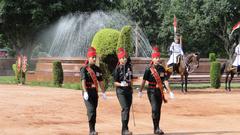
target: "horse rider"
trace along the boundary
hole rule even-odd
[[[107,97],[105,93],[106,90],[105,89],[103,82],[102,72],[99,67],[95,65],[96,61],[96,49],[92,47],[91,46],[88,50],[87,55],[87,59],[84,66],[81,68],[80,73],[81,80],[83,91],[83,97],[85,105],[86,105],[88,118],[90,132],[89,135],[96,135],[98,134],[95,129],[96,119],[96,111],[98,104],[98,85],[99,85],[102,91],[102,95],[103,99],[106,99]]]
[[[175,71],[178,63],[179,62],[178,60],[179,56],[183,56],[184,54],[182,48],[182,36],[181,36],[178,34],[176,34],[174,40],[171,45],[170,48],[171,55],[167,63],[168,67],[172,67],[173,71]]]
[[[129,131],[128,126],[130,109],[132,104],[132,96],[133,92],[132,85],[132,76],[133,78],[132,72],[132,68],[131,63],[129,63],[127,59],[128,55],[127,54],[123,48],[119,48],[118,51],[118,55],[117,53],[119,63],[118,64],[115,69],[114,74],[114,84],[116,87],[116,94],[119,101],[120,105],[122,109],[121,112],[122,130],[122,135],[132,135],[132,132]]]
[[[232,65],[235,67],[237,67],[237,71],[239,72],[240,68],[240,43],[236,46],[235,51],[236,57]]]
[[[142,95],[142,91],[145,85],[145,82],[148,81],[148,85],[147,92],[148,98],[150,102],[152,109],[152,118],[154,129],[154,134],[156,134],[161,135],[165,133],[160,129],[159,124],[160,120],[161,112],[162,101],[167,102],[167,101],[164,95],[163,88],[163,83],[165,83],[166,74],[165,69],[161,64],[160,66],[160,52],[159,52],[155,50],[151,55],[152,59],[150,66],[146,68],[143,78],[143,80],[139,90],[139,94],[140,98]]]

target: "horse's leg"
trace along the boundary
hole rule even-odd
[[[226,72],[225,85],[225,90],[228,91],[228,85],[227,87],[228,83],[228,80],[229,72]]]
[[[184,94],[185,92],[183,89],[184,82],[183,79],[183,75],[181,75],[181,83],[182,89],[181,90]]]
[[[232,71],[231,74],[229,82],[229,91],[231,91],[231,82],[233,78],[235,73]]]
[[[189,74],[185,73],[185,92],[187,92],[187,88],[188,80],[188,75]]]

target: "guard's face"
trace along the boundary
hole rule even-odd
[[[156,57],[152,59],[154,65],[156,65],[160,64],[160,57]]]
[[[124,56],[123,58],[119,59],[119,63],[123,65],[126,64],[127,60]]]
[[[89,64],[95,64],[96,62],[96,56],[92,56],[94,57],[89,57],[88,60],[89,60]]]
[[[180,41],[179,37],[176,37],[175,39],[175,43],[180,43]]]

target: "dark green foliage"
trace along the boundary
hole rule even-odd
[[[108,88],[112,88],[113,86],[113,78],[110,71],[108,69],[108,65],[106,63],[102,62],[100,62],[100,67],[103,73],[103,79],[104,85],[106,89]]]
[[[132,37],[132,27],[130,26],[124,26],[121,31],[118,41],[117,47],[116,49],[120,48],[121,47],[125,49],[128,53],[130,56],[133,52],[133,48],[131,43],[132,43],[131,39],[132,41],[131,35]]]
[[[25,50],[34,48],[34,41],[37,35],[41,30],[46,28],[49,25],[55,22],[62,16],[70,13],[77,12],[90,12],[98,10],[104,10],[102,11],[110,10],[114,8],[120,9],[121,0],[114,0],[112,1],[106,0],[101,1],[99,0],[44,0],[0,0],[0,34],[4,34],[6,38],[7,42],[9,42],[8,47],[12,49],[17,52],[23,49],[26,53],[30,50]]]
[[[92,44],[92,46],[96,48],[97,54],[99,57],[100,55],[100,67],[103,73],[103,77],[105,86],[106,88],[111,87],[113,87],[113,80],[112,73],[118,61],[117,60],[116,52],[117,44],[119,38],[120,32],[116,30],[112,29],[103,29],[96,33],[96,34],[93,39]]]
[[[61,86],[63,83],[64,78],[63,74],[63,70],[62,65],[60,61],[54,61],[53,64],[53,82],[55,86],[61,87]]]
[[[117,46],[117,43],[120,33],[119,31],[112,29],[103,29],[99,31],[95,34],[95,35],[92,42],[92,46],[95,47],[97,52],[98,56],[103,57],[107,56],[108,55],[115,54],[115,50]]]
[[[109,55],[103,58],[101,58],[100,65],[100,67],[103,73],[104,84],[105,84],[106,89],[109,88],[113,88],[113,84],[114,82],[113,77],[112,75],[115,68],[117,64],[118,60],[116,55],[114,54],[110,55]]]
[[[173,40],[174,33],[173,32],[173,18],[175,14],[177,18],[177,31],[182,34],[183,38],[183,46],[184,52],[200,52],[203,57],[208,57],[209,52],[216,51],[221,57],[225,57],[232,53],[230,51],[232,45],[229,41],[228,36],[233,26],[239,21],[240,13],[239,11],[240,7],[240,1],[234,0],[167,0],[153,0],[149,1],[145,0],[139,0],[135,1],[123,0],[123,8],[127,15],[129,15],[135,20],[144,31],[152,44],[156,44],[161,47],[161,52],[167,50]]]
[[[18,52],[21,49],[27,48],[31,50],[33,45],[34,39],[39,32],[41,30],[56,21],[62,16],[72,12],[89,12],[99,10],[105,11],[114,9],[119,10],[119,9],[128,16],[142,28],[152,45],[156,44],[160,47],[162,52],[167,50],[173,40],[173,16],[176,14],[178,26],[178,32],[182,34],[183,38],[183,46],[184,52],[195,52],[199,51],[203,57],[208,57],[209,52],[217,51],[219,56],[224,57],[230,56],[232,52],[231,47],[233,43],[230,42],[228,38],[232,28],[239,20],[240,16],[240,0],[159,0],[98,0],[53,0],[49,1],[43,0],[0,0],[0,22],[1,26],[0,28],[1,34],[3,34],[5,38],[4,45],[0,45],[2,47],[8,47]]]
[[[216,61],[215,62],[211,62],[210,73],[210,82],[212,87],[217,89],[220,88],[221,84],[220,80],[221,78],[220,69],[221,71],[221,66],[220,62]]]
[[[18,73],[17,69],[16,64],[13,64],[12,67],[13,70],[15,75],[15,79],[17,80],[17,83],[19,79],[18,78]]]
[[[212,62],[216,61],[216,54],[214,53],[209,53],[209,61]]]

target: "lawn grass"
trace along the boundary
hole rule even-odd
[[[0,84],[16,84],[17,83],[15,77],[16,76],[0,76]]]
[[[190,83],[192,84],[188,84],[188,89],[200,89],[211,88],[211,87],[210,83]],[[0,76],[0,84],[16,84],[16,81],[15,76]],[[52,82],[29,82],[25,84],[31,86],[37,86],[52,87],[56,87],[58,86],[54,86]],[[62,86],[62,88],[73,89],[77,90],[81,90],[82,88],[80,83],[64,83]],[[181,89],[181,84],[171,84],[171,89]],[[232,83],[231,86],[233,88],[240,88],[240,83]],[[223,83],[221,83],[221,88],[224,88],[225,86],[225,84]],[[141,87],[139,86],[134,86],[134,89]],[[108,88],[111,90],[115,90],[115,88]],[[147,84],[146,87],[144,88],[147,88]]]

